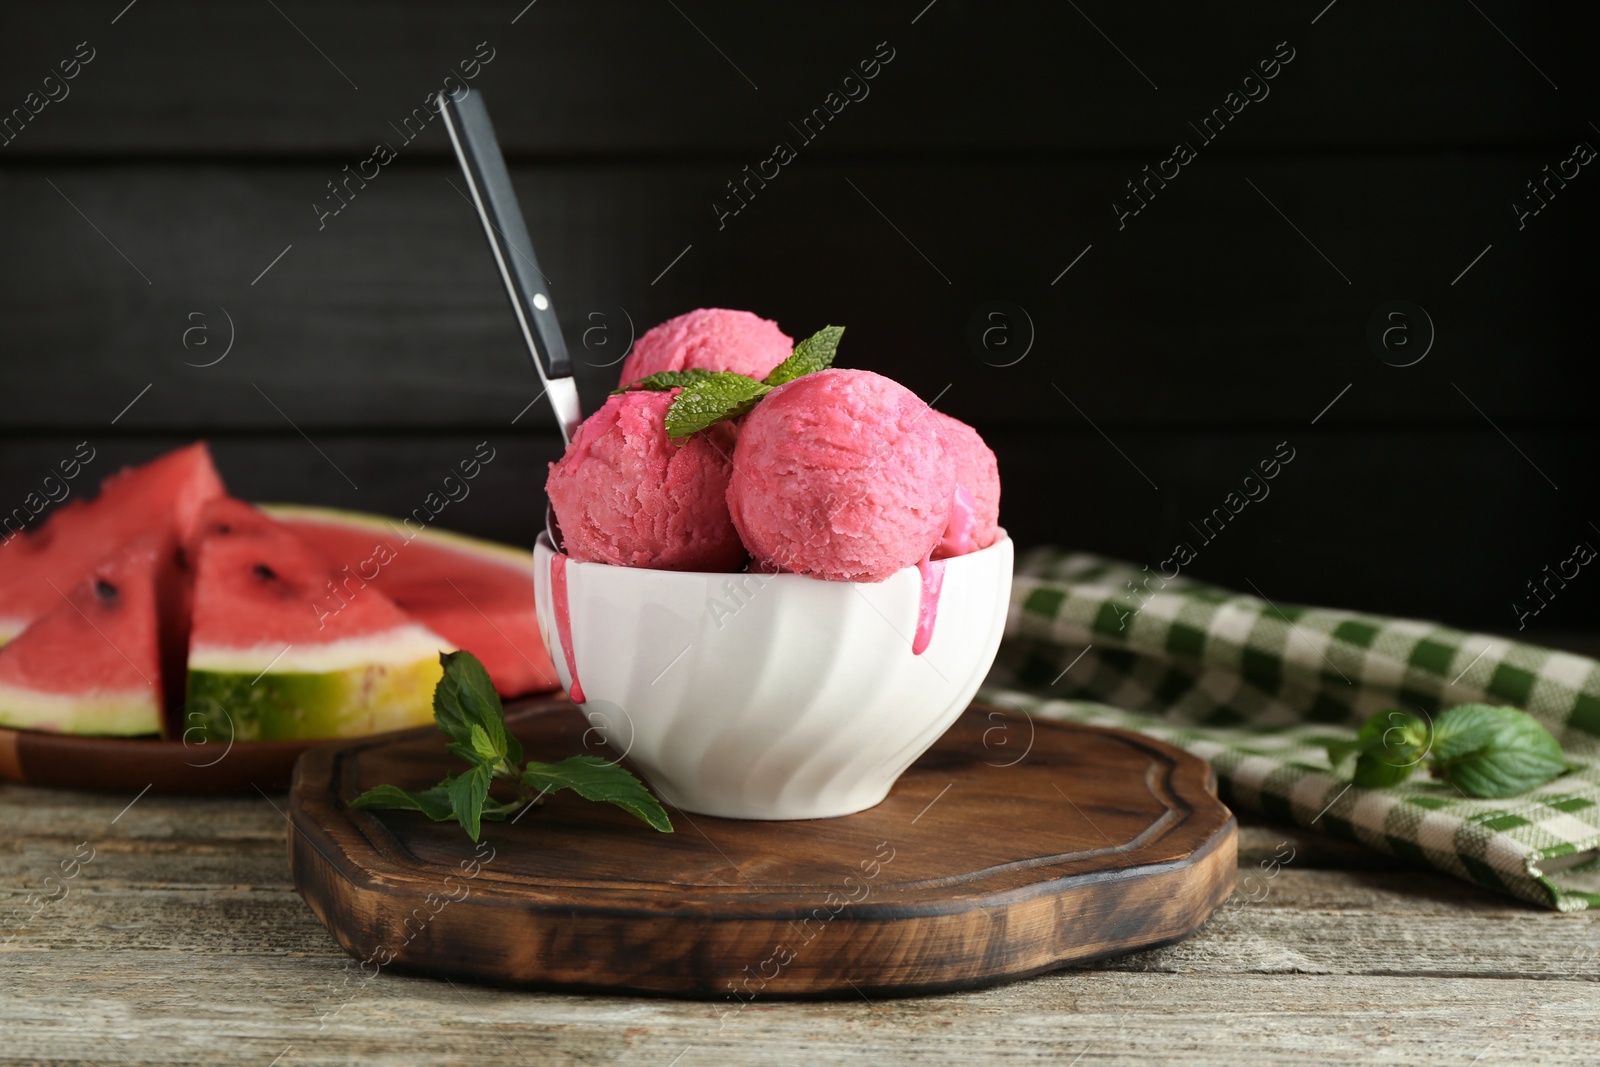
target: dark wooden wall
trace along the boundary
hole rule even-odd
[[[591,407],[601,399],[632,333],[696,305],[752,308],[800,336],[830,322],[849,326],[841,363],[885,372],[984,431],[1002,461],[1005,522],[1021,543],[1065,543],[1157,565],[1182,538],[1199,549],[1189,573],[1271,595],[1514,630],[1513,599],[1584,539],[1596,543],[1592,316],[1600,165],[1583,166],[1521,229],[1511,203],[1582,142],[1598,146],[1593,7],[1504,3],[981,4],[966,2],[731,4],[689,0],[330,3],[97,2],[7,6],[0,31],[0,115],[24,102],[86,40],[94,58],[0,149],[0,301],[5,327],[0,369],[0,500],[8,509],[83,438],[99,448],[95,474],[195,436],[209,437],[240,494],[404,513],[483,439],[498,451],[486,474],[441,523],[526,542],[540,523],[542,474],[559,440],[537,390],[437,120],[408,142],[396,128],[462,61],[493,54],[472,83],[490,101]],[[1367,341],[1368,318],[1398,299],[1425,308],[1436,338],[1420,363],[1393,367]],[[1285,440],[1296,459],[1209,545],[1188,531]],[[1199,153],[1121,229],[1111,202],[1182,140]],[[1191,129],[1264,59],[1294,55],[1209,145]],[[863,59],[894,56],[809,143],[794,129]],[[799,155],[721,227],[714,204],[782,140]],[[1581,572],[1530,625],[1584,627],[1600,602],[1600,577]],[[399,152],[333,217],[326,183],[359,166],[385,140]]]

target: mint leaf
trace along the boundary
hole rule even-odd
[[[1472,703],[1451,708],[1431,724],[1414,714],[1397,710],[1379,712],[1367,720],[1356,739],[1323,742],[1337,774],[1349,773],[1355,785],[1381,789],[1407,780],[1417,764],[1427,760],[1434,774],[1470,797],[1493,798],[1512,797],[1549,781],[1567,770],[1559,743],[1536,719],[1515,708]]]
[[[454,778],[448,778],[445,783],[450,803],[456,818],[475,843],[479,838],[482,814],[492,778],[491,768],[480,764]]]
[[[829,325],[797,344],[792,353],[766,377],[765,384],[776,387],[806,374],[828,368],[834,360],[844,327]]]
[[[1399,784],[1409,778],[1417,765],[1427,756],[1431,737],[1430,725],[1419,716],[1397,709],[1376,712],[1365,721],[1356,739],[1323,742],[1337,774],[1349,775],[1354,784],[1367,788],[1381,788]]]
[[[622,808],[661,832],[673,832],[670,820],[658,801],[631,772],[598,756],[587,755],[571,757],[555,763],[530,762],[522,776],[522,784],[549,793],[569,788],[587,800],[607,802]]]
[[[1432,756],[1437,774],[1471,797],[1498,798],[1520,794],[1547,782],[1563,773],[1567,767],[1558,742],[1536,719],[1517,708],[1468,703],[1451,709],[1441,716],[1436,729]]]
[[[1364,723],[1357,740],[1363,749],[1356,762],[1352,779],[1357,785],[1368,788],[1380,788],[1399,784],[1407,780],[1427,755],[1431,739],[1431,728],[1428,722],[1417,715],[1398,709],[1391,709],[1374,714]]]
[[[1450,709],[1440,717],[1436,739],[1436,757],[1443,761],[1453,760],[1480,749],[1491,742],[1505,724],[1525,715],[1517,709],[1483,704],[1464,704]]]
[[[595,756],[574,757],[552,764],[534,761],[522,768],[523,748],[506,726],[502,704],[481,662],[465,651],[441,655],[444,671],[434,693],[435,723],[450,740],[446,750],[469,764],[469,769],[421,792],[411,792],[389,784],[373,787],[350,802],[352,807],[420,811],[434,821],[456,820],[476,842],[484,822],[508,819],[548,792],[570,787],[584,798],[616,804],[662,832],[673,830],[662,806],[641,782],[630,773]],[[498,801],[489,796],[495,778],[514,780],[519,794],[516,800]]]
[[[1404,783],[1412,774],[1416,764],[1390,762],[1375,753],[1363,753],[1356,761],[1350,778],[1353,784],[1365,788],[1384,788]]]
[[[699,378],[687,386],[672,402],[665,417],[665,425],[669,438],[680,438],[707,428],[715,423],[743,414],[751,409],[760,397],[771,390],[770,386],[740,374],[718,371]]]
[[[351,801],[351,807],[367,809],[391,809],[420,811],[434,821],[444,821],[454,817],[447,789],[450,779],[444,781],[426,791],[412,793],[392,785],[379,785],[367,791]]]
[[[441,653],[444,674],[435,690],[433,702],[436,726],[454,742],[448,750],[469,762],[488,762],[491,767],[502,761],[514,766],[522,761],[521,745],[506,729],[501,701],[486,670],[478,659],[469,652]],[[474,727],[480,729],[486,741],[475,742]]]
[[[452,743],[447,746],[447,751],[470,764],[484,766],[493,773],[505,756],[502,745],[497,743],[478,722],[469,723],[469,740],[466,744]]]
[[[618,387],[612,391],[610,395],[619,395],[634,390],[665,391],[675,388],[686,387],[717,372],[701,368],[692,368],[679,371],[661,371]]]

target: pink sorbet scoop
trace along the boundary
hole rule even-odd
[[[928,416],[937,426],[943,443],[954,461],[956,485],[949,521],[933,557],[940,559],[964,554],[991,546],[999,536],[998,520],[1000,495],[1000,483],[996,458],[976,430],[963,422],[935,411]]]
[[[743,421],[733,456],[734,474],[727,490],[730,517],[759,566],[831,580],[877,582],[928,557],[946,530],[955,493],[955,468],[927,403],[894,381],[869,371],[835,368],[803,376],[770,392]]]
[[[730,470],[728,457],[706,433],[678,441],[667,438],[664,416],[678,390],[667,392],[634,392],[613,396],[581,425],[561,460],[551,465],[546,487],[569,556],[577,561],[673,570],[734,571],[744,564],[747,554],[729,518],[726,494]]]
[[[639,337],[622,367],[619,384],[623,386],[658,372],[700,369],[740,373],[760,380],[791,354],[795,342],[773,322],[746,311],[722,309],[698,309],[665,321]]]

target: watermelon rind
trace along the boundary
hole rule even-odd
[[[198,649],[191,656],[184,721],[187,738],[228,741],[346,738],[423,725],[432,721],[432,695],[443,671],[439,661],[440,641],[426,630],[352,640],[307,649]]]
[[[0,726],[60,733],[112,736],[134,736],[156,734],[161,731],[163,716],[161,705],[148,687],[137,690],[82,694],[47,693],[0,683]]]
[[[377,665],[314,674],[283,672],[254,677],[243,673],[191,671],[185,714],[186,730],[198,730],[196,737],[225,742],[230,738],[245,741],[348,738],[424,725],[432,720],[431,695],[442,673],[436,661],[424,661],[400,667]]]
[[[437,545],[455,548],[466,553],[495,558],[515,567],[527,569],[532,567],[532,551],[439,528],[407,526],[402,521],[368,513],[305,505],[268,503],[255,505],[273,518],[284,520],[302,519],[309,521],[320,520],[340,525],[361,527],[389,535],[399,536],[405,542],[414,537]]]

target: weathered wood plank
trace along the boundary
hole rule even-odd
[[[1236,1067],[1242,1051],[1269,1063],[1432,1064],[1589,1064],[1599,1032],[1592,983],[1265,975],[1195,979],[1180,975],[1073,973],[972,993],[898,1001],[751,1004],[739,1012],[721,1004],[514,993],[392,976],[347,978],[332,961],[220,959],[144,951],[115,962],[40,956],[15,961],[0,1011],[9,1057],[65,1063],[156,1063],[235,1062],[305,1064],[476,1064],[504,1060],[534,1063],[724,1063],[779,1064],[921,1062],[1009,1063],[1049,1061],[1112,1064],[1167,1062],[1181,1050],[1183,1062],[1210,1067]]]
[[[744,5],[699,2],[679,8],[637,0],[603,5],[526,5],[479,0],[442,7],[417,0],[378,7],[362,2],[219,5],[190,0],[121,11],[114,1],[89,10],[41,4],[10,13],[0,48],[0,102],[17,107],[87,37],[96,53],[59,104],[47,105],[7,152],[233,153],[316,152],[363,153],[487,41],[477,85],[492,97],[501,138],[517,153],[763,151],[815,108],[887,40],[895,57],[817,141],[820,152],[1168,147],[1288,40],[1292,58],[1228,135],[1235,147],[1393,144],[1524,143],[1581,136],[1584,114],[1563,99],[1592,96],[1595,80],[1582,48],[1596,33],[1592,10],[1508,6],[1492,11],[1493,24],[1469,6],[1433,2],[1380,11],[1351,5],[1317,18],[1320,4],[1290,10],[1264,2],[1164,9],[1154,18],[1106,7],[1076,12],[1064,5],[873,4]],[[444,138],[433,130],[427,152],[444,152]]]
[[[1474,403],[1510,433],[1524,422],[1586,424],[1585,393],[1573,387],[1584,340],[1575,263],[1600,217],[1600,199],[1568,191],[1520,233],[1508,204],[1549,157],[1547,154],[1382,156],[1316,161],[1201,157],[1120,229],[1109,202],[1138,169],[1131,161],[806,163],[774,180],[721,228],[712,205],[728,176],[718,164],[521,167],[515,175],[590,409],[602,400],[632,335],[677,312],[704,305],[754,308],[801,336],[830,321],[849,325],[840,364],[880,370],[931,399],[948,387],[957,410],[982,424],[1074,425],[1081,411],[1103,428],[1307,424],[1349,383],[1331,424],[1484,425]],[[328,165],[29,167],[3,172],[14,225],[0,253],[0,278],[13,308],[0,392],[28,400],[7,410],[7,434],[108,423],[151,387],[117,422],[126,429],[319,431],[507,425],[539,392],[476,224],[447,164],[400,159],[318,227]],[[1366,343],[1367,322],[1381,304],[1404,297],[1426,308],[1438,339],[1429,357],[1406,369],[1385,365]],[[1450,283],[1492,241],[1496,247],[1456,286]],[[518,425],[553,427],[537,404]],[[1011,302],[1009,318],[989,319],[994,300]]]
[[[1173,945],[1090,964],[1089,969],[1224,976],[1250,973],[1510,977],[1587,981],[1600,980],[1600,921],[1591,915],[1553,913],[1481,892],[1443,876],[1419,872],[1336,872],[1290,869],[1266,881],[1243,869],[1238,894],[1192,937]],[[160,948],[206,956],[343,958],[343,952],[287,883],[281,860],[262,854],[187,858],[101,851],[59,898],[21,926],[2,924],[16,939],[2,949],[10,960],[37,953],[96,955],[111,962],[130,953]],[[30,857],[24,876],[0,880],[0,907],[25,907],[28,893],[62,893],[42,878],[53,871],[53,853],[38,861]]]
[[[38,847],[48,842],[70,843],[92,838],[96,842],[122,842],[125,847],[157,850],[228,847],[235,843],[247,848],[270,842],[281,844],[285,833],[284,820],[257,796],[191,798],[146,794],[141,797],[0,783],[0,847]],[[281,796],[272,799],[281,806]]]

